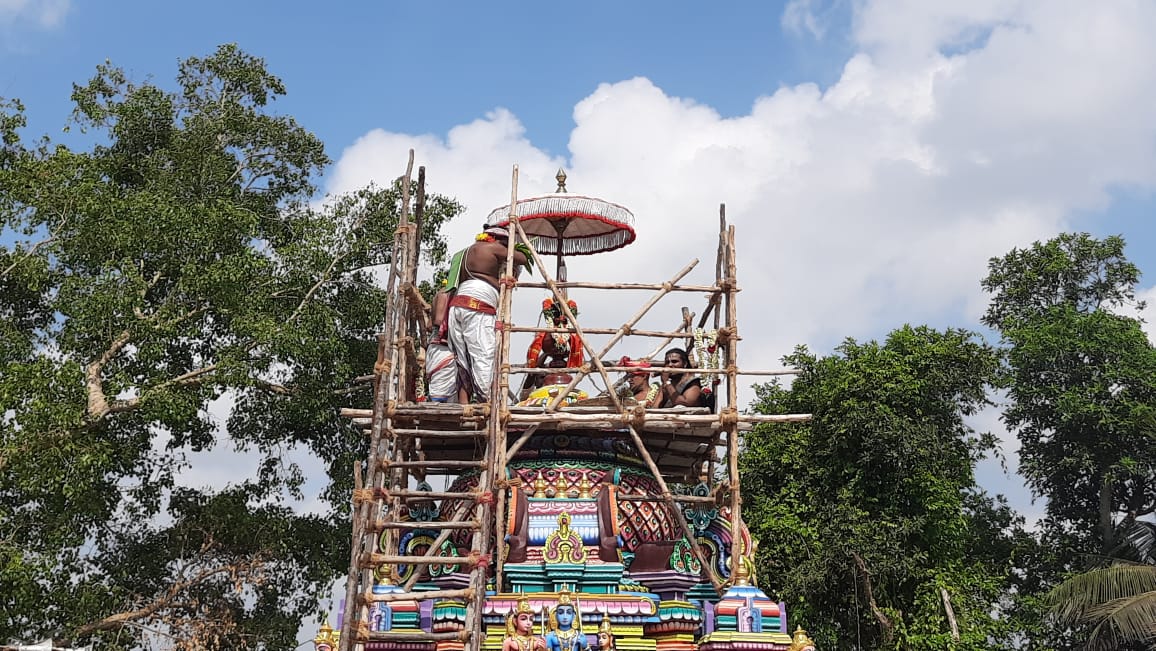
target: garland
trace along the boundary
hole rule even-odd
[[[653,383],[646,396],[644,407],[648,408],[656,406],[653,402],[661,389],[661,385],[658,383]]]
[[[719,352],[717,343],[718,335],[718,330],[706,331],[697,327],[693,332],[695,357],[703,369],[719,369]],[[699,374],[703,393],[709,394],[713,392],[713,388],[721,382],[721,378],[716,374],[703,372]]]
[[[417,402],[424,402],[428,400],[425,379],[425,373],[424,368],[420,372],[416,374],[416,379],[415,394]]]

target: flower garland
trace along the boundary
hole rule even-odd
[[[645,409],[658,406],[653,402],[661,389],[661,385],[658,383],[653,383],[646,396],[644,405]]]
[[[416,379],[415,394],[417,402],[424,402],[428,400],[428,398],[425,381],[425,375],[424,370],[416,374]]]
[[[718,330],[706,331],[697,327],[693,332],[695,357],[703,369],[719,369],[719,352],[717,343],[718,335]],[[713,388],[721,382],[721,378],[716,374],[701,372],[700,377],[700,383],[702,387],[702,391],[708,395],[713,392]]]

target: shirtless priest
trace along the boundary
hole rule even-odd
[[[527,262],[526,255],[509,247],[509,234],[506,228],[492,226],[486,228],[464,253],[456,280],[456,293],[449,303],[448,326],[449,343],[457,361],[461,402],[487,402],[493,376],[497,335],[495,328],[500,278],[504,273],[507,257],[513,256],[515,276]]]

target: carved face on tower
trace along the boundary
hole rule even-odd
[[[604,613],[597,636],[598,647],[599,651],[616,651],[615,641],[608,615]]]
[[[520,635],[529,635],[531,632],[533,624],[533,614],[529,613],[518,613],[515,619],[515,630]]]
[[[572,627],[575,617],[575,611],[573,605],[568,605],[564,604],[556,607],[555,616],[559,629],[564,630],[568,630]]]

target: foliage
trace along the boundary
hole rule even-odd
[[[1124,241],[1117,236],[1098,241],[1086,234],[1066,234],[992,260],[983,286],[994,295],[983,322],[999,331],[1008,348],[1004,378],[1011,401],[1002,418],[1021,441],[1020,471],[1036,494],[1047,498],[1046,528],[1076,552],[1109,554],[1116,545],[1116,528],[1156,510],[1156,454],[1151,425],[1156,414],[1156,352],[1136,317],[1123,314],[1130,308],[1142,308],[1133,295],[1140,271],[1124,257]]]
[[[88,83],[74,87],[74,124],[94,143],[86,150],[19,140],[23,109],[13,101],[0,106],[0,216],[9,246],[0,246],[0,595],[12,599],[13,617],[0,619],[0,640],[55,636],[117,649],[144,646],[151,635],[174,635],[188,648],[294,648],[298,623],[309,614],[348,560],[347,477],[360,452],[361,436],[337,418],[338,408],[364,402],[350,381],[374,363],[374,336],[387,306],[375,279],[378,266],[388,264],[399,217],[400,182],[310,204],[314,180],[328,162],[321,142],[290,117],[273,114],[268,104],[286,91],[262,62],[232,46],[222,46],[211,57],[186,59],[179,67],[176,90],[130,81],[121,70],[105,63]],[[213,449],[249,452],[256,469],[219,490],[190,487],[180,475],[189,454]],[[301,497],[302,473],[285,455],[307,449],[327,464],[331,480],[324,503],[311,511],[284,506]],[[431,263],[445,258],[439,228],[462,209],[455,201],[428,197],[422,236]]]
[[[1051,614],[1061,626],[1087,627],[1087,648],[1119,649],[1133,644],[1137,648],[1149,648],[1156,643],[1156,524],[1136,521],[1121,533],[1122,545],[1128,548],[1126,555],[1136,560],[1115,560],[1112,564],[1069,577],[1046,596],[1046,603],[1051,606]]]
[[[802,372],[789,388],[774,384],[760,387],[758,409],[769,413],[812,413],[810,423],[763,425],[746,437],[742,463],[747,521],[762,542],[759,561],[766,586],[792,605],[792,621],[804,625],[823,649],[1007,649],[1014,626],[999,614],[1014,580],[1011,572],[1016,555],[1033,547],[1018,518],[1002,499],[989,498],[974,485],[973,465],[996,445],[992,436],[973,431],[965,419],[989,404],[985,393],[997,370],[997,353],[969,332],[905,326],[891,333],[883,343],[846,340],[832,356],[819,357],[801,348],[784,360]],[[959,639],[953,633],[945,605],[945,594],[955,618]]]

